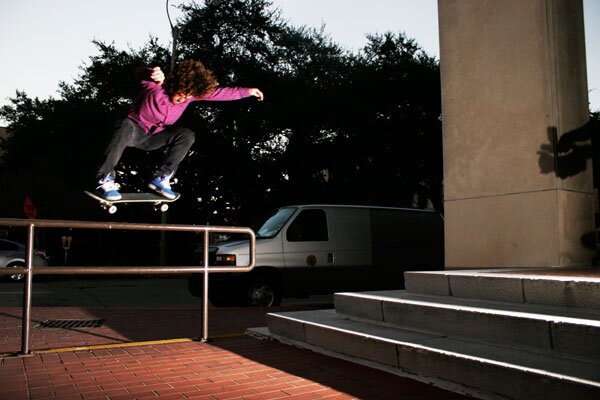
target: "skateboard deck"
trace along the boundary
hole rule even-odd
[[[180,193],[176,193],[176,197],[173,199],[169,199],[160,195],[152,193],[121,193],[122,198],[118,200],[108,200],[92,192],[84,191],[84,193],[99,202],[101,207],[108,211],[111,215],[117,212],[117,208],[116,204],[141,203],[150,203],[154,205],[155,210],[163,212],[168,210],[168,203],[176,201],[180,197]]]

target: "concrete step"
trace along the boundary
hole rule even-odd
[[[416,294],[399,290],[355,293],[335,293],[334,302],[337,313],[360,319],[386,323],[392,326],[404,327],[427,332],[441,332],[447,335],[513,346],[523,346],[568,354],[595,357],[600,360],[600,310],[571,308],[558,306],[538,305],[458,298],[443,296]]]
[[[563,275],[553,275],[552,269],[546,268],[520,268],[518,269],[505,269],[438,271],[418,271],[405,273],[405,287],[408,292],[436,295],[511,302],[516,303],[541,304],[571,307],[600,309],[600,274],[597,268],[591,269],[589,273],[582,273],[580,269],[576,271],[580,274],[568,275],[568,270],[563,269],[559,270]]]
[[[539,347],[511,346],[494,341],[472,340],[450,335],[443,330],[426,330],[386,323],[370,321],[338,313],[334,310],[321,310],[284,313],[272,313],[267,316],[268,329],[255,328],[248,331],[255,336],[267,336],[277,340],[321,352],[431,383],[448,389],[473,395],[480,398],[545,399],[563,399],[568,398],[585,399],[600,398],[600,360],[594,356],[572,356]]]

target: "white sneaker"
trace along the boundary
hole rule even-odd
[[[114,182],[114,178],[110,175],[106,176],[106,177],[99,180],[99,185],[96,189],[96,193],[107,200],[111,201],[120,200],[122,197],[120,193],[118,192],[119,186]]]
[[[156,191],[159,194],[169,199],[175,199],[178,195],[171,189],[170,180],[172,174],[168,175],[154,177],[148,185],[152,189]]]

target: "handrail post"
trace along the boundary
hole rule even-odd
[[[30,333],[31,309],[32,299],[33,261],[34,235],[34,224],[30,223],[28,227],[27,252],[26,257],[26,269],[27,267],[26,277],[24,281],[23,302],[22,332],[21,351],[25,355],[30,353],[29,345]]]
[[[204,271],[202,275],[203,281],[203,290],[202,313],[203,317],[202,324],[202,336],[201,341],[204,342],[208,341],[208,286],[209,278],[208,274],[209,260],[209,230],[205,228],[203,238],[203,263]]]

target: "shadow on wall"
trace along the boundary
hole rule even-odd
[[[579,174],[587,169],[587,160],[593,157],[592,141],[591,143],[593,126],[591,119],[586,124],[579,128],[565,133],[558,139],[557,127],[548,127],[548,138],[550,143],[542,144],[538,152],[540,171],[545,174],[555,173],[557,177],[564,179]]]
[[[556,127],[548,127],[547,131],[548,135],[549,143],[542,144],[538,152],[539,158],[539,164],[541,173],[546,174],[554,173],[558,178],[563,179],[577,175],[587,169],[587,160],[591,159],[594,166],[594,187],[598,189],[599,185],[600,176],[597,171],[600,167],[598,156],[600,155],[598,149],[594,150],[594,145],[599,146],[595,143],[595,138],[600,132],[598,132],[598,125],[591,118],[586,124],[576,129],[565,133],[558,140],[558,131]],[[598,265],[600,251],[599,247],[598,236],[596,230],[582,235],[581,240],[581,244],[586,248],[593,251],[597,254],[592,262],[593,265]],[[597,213],[596,218],[596,227],[600,221]]]

